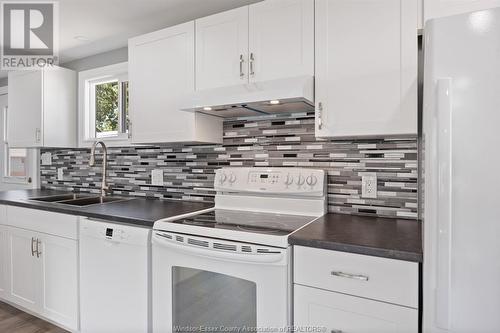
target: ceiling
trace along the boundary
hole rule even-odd
[[[261,1],[262,0],[59,0],[60,38],[60,63],[63,63],[127,46],[128,38],[167,27],[226,10]],[[5,77],[7,73],[1,72],[0,77]]]

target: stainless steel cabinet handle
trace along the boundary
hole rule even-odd
[[[369,277],[364,275],[352,274],[339,271],[332,271],[331,274],[333,276],[345,278],[354,279],[364,281],[368,281],[369,279]]]
[[[240,78],[243,78],[244,77],[244,73],[243,68],[244,58],[243,54],[240,54],[239,67],[240,65]]]
[[[36,250],[37,258],[39,258],[42,253],[39,249],[40,247],[41,242],[37,237],[36,242]]]
[[[35,133],[35,138],[36,142],[40,142],[41,138],[41,130],[38,128],[36,128]]]
[[[34,256],[36,252],[35,247],[34,249],[35,239],[33,236],[31,239],[31,255]]]
[[[129,139],[132,138],[132,123],[133,122],[129,121],[128,128],[128,137]]]
[[[255,59],[254,58],[254,54],[252,53],[250,53],[250,59],[249,57],[250,65],[250,75],[255,75],[254,67],[254,63]]]
[[[317,116],[318,120],[318,129],[321,130],[323,125],[323,118],[322,120],[323,112],[323,104],[324,103],[320,102],[318,104]]]

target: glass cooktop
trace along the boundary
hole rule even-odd
[[[293,232],[307,224],[317,217],[311,216],[305,216],[282,214],[266,213],[231,210],[216,209],[208,212],[177,220],[171,221],[171,223],[204,227],[209,228],[214,228],[248,232],[268,234],[279,236],[287,235]]]

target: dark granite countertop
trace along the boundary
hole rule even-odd
[[[30,198],[71,193],[70,192],[36,189],[38,190],[26,190],[0,191],[0,204],[30,208],[61,213],[82,216],[116,222],[136,225],[148,227],[152,227],[155,221],[164,218],[188,213],[206,209],[213,207],[214,204],[172,200],[162,200],[141,198],[133,197],[129,200],[98,204],[82,207],[51,203],[33,201],[29,201]]]
[[[296,232],[289,237],[290,244],[369,255],[415,262],[422,262],[422,224],[416,220],[397,219],[357,216],[329,213]]]

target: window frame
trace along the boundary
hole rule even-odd
[[[96,141],[104,141],[107,145],[111,146],[130,145],[129,133],[120,132],[116,135],[104,136],[96,136],[95,119],[95,91],[93,88],[96,84],[115,81],[117,80],[119,84],[119,94],[118,99],[119,109],[122,110],[123,101],[122,90],[123,82],[128,82],[128,62],[120,63],[79,72],[79,106],[78,110],[79,114],[79,147],[90,147]],[[120,129],[123,129],[123,121],[121,111],[119,117],[119,123]]]

